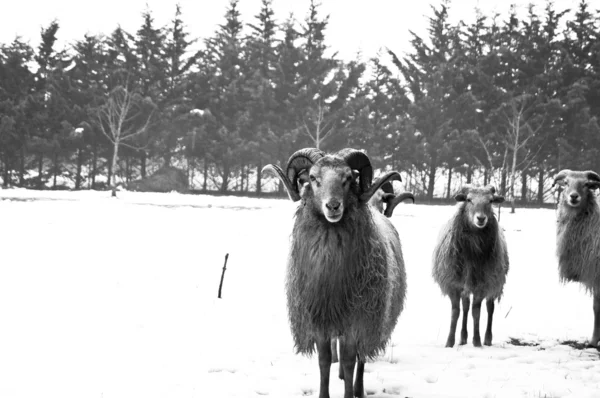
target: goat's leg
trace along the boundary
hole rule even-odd
[[[353,398],[353,380],[354,372],[357,356],[357,344],[355,340],[346,336],[339,340],[344,342],[340,346],[340,365],[342,366],[344,374],[344,381],[345,389],[344,398]]]
[[[449,295],[452,309],[451,310],[451,321],[449,334],[447,340],[446,347],[453,347],[455,342],[455,338],[456,330],[457,323],[460,312],[460,290],[454,290]]]
[[[593,334],[590,343],[593,347],[598,347],[598,343],[600,339],[600,292],[594,294],[593,302],[594,320],[594,325]]]
[[[364,374],[365,362],[358,358],[357,360],[357,364],[356,379],[354,385],[354,397],[362,398],[365,396],[364,393],[364,378],[363,380]]]
[[[481,342],[479,326],[480,322],[481,304],[482,306],[483,297],[474,296],[473,299],[472,315],[473,317],[473,345],[476,347],[480,347],[482,346]]]
[[[488,313],[487,326],[484,341],[484,345],[491,346],[492,344],[492,328],[494,308],[495,307],[494,298],[486,298],[487,315]]]
[[[318,354],[320,373],[320,387],[319,398],[329,398],[329,383],[331,363],[332,358],[331,347],[331,342],[329,338],[319,337],[316,342]]]
[[[468,335],[467,326],[468,322],[468,318],[470,303],[470,295],[468,294],[462,297],[463,316],[462,321],[461,337],[460,344],[461,345],[463,345],[467,343]]]

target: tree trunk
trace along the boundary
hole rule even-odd
[[[240,192],[243,192],[244,190],[244,171],[245,167],[242,163],[240,171]],[[237,186],[237,181],[236,184]]]
[[[487,168],[484,168],[484,184],[482,185],[487,186],[489,182],[489,173]]]
[[[5,151],[3,158],[4,167],[3,174],[3,185],[4,187],[8,187],[9,185],[9,178],[10,180],[9,173],[9,165],[8,156]]]
[[[448,177],[447,194],[447,198],[450,199],[451,195],[451,189],[452,171],[452,167],[449,167],[448,173]]]
[[[207,187],[208,169],[208,162],[205,155],[204,161],[203,184],[203,191],[205,192],[207,191]]]
[[[467,168],[467,173],[466,177],[467,181],[467,184],[471,184],[472,180],[472,175],[473,173],[472,168],[473,167],[469,166]]]
[[[76,172],[75,189],[77,190],[81,189],[81,177],[83,158],[83,152],[80,147],[77,150],[77,167]]]
[[[111,174],[112,180],[109,179],[109,185],[111,186],[112,190],[111,196],[116,198],[116,187],[115,183],[116,167],[118,158],[118,154],[119,142],[117,139],[114,143],[113,150],[113,154],[111,166],[112,176]]]
[[[147,158],[147,154],[145,150],[142,150],[141,153],[140,161],[141,163],[141,179],[146,178],[147,171],[146,168]]]
[[[224,163],[222,180],[222,184],[219,190],[223,193],[227,192],[228,184],[229,184],[230,170],[229,164],[228,164],[226,160]]]
[[[170,151],[169,151],[164,154],[163,155],[163,167],[167,167],[171,166],[171,161],[172,157]],[[144,152],[145,154],[145,151]]]
[[[43,185],[43,161],[44,157],[43,153],[40,153],[39,155],[38,166],[38,189],[42,189]]]
[[[538,204],[542,205],[544,202],[544,171],[543,167],[540,166],[540,168],[538,180],[538,191],[537,198]]]
[[[126,166],[126,182],[129,183],[131,179],[131,167],[130,156],[126,156],[125,160]]]
[[[523,170],[522,173],[522,180],[521,195],[521,199],[523,202],[527,202],[528,198],[527,197],[528,188],[527,190],[527,175],[526,170]]]
[[[429,179],[428,184],[427,197],[429,200],[433,199],[434,190],[435,184],[435,177],[437,168],[436,165],[436,160],[437,160],[435,156],[433,156],[431,160],[431,163],[429,173]]]
[[[22,146],[20,150],[20,157],[19,178],[19,184],[22,188],[25,184],[25,176],[24,178],[25,172],[25,153],[24,146]]]
[[[91,178],[91,189],[95,189],[96,188],[95,184],[95,180],[97,172],[97,153],[98,149],[97,144],[94,144],[93,149],[92,163]]]
[[[501,176],[502,176],[501,183],[501,195],[506,196],[507,194],[507,176],[506,169],[503,168]]]
[[[257,193],[259,197],[262,192],[261,182],[262,178],[262,163],[260,160],[257,165],[256,185],[256,193]]]
[[[58,155],[55,151],[53,159],[53,189],[57,188],[56,187],[57,182],[58,166]]]

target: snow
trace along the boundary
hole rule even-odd
[[[121,192],[116,200],[107,192],[86,191],[76,192],[0,189],[2,259],[0,269],[0,397],[79,397],[270,397],[318,396],[319,374],[317,358],[294,355],[284,298],[285,263],[295,204],[286,200]],[[471,345],[472,324],[469,320],[469,345],[444,348],[449,326],[450,305],[430,276],[432,249],[440,227],[453,211],[453,206],[405,205],[397,207],[393,219],[403,243],[408,279],[408,299],[386,354],[366,365],[365,388],[370,397],[600,397],[600,360],[595,349],[578,350],[559,343],[569,339],[583,344],[592,333],[592,301],[577,284],[560,285],[554,253],[554,210],[520,209],[513,215],[503,207],[500,222],[506,233],[512,265],[502,301],[496,306],[493,347],[476,348]],[[341,397],[344,390],[332,365],[331,397]],[[229,254],[222,299],[216,299],[225,253]],[[508,343],[512,337],[537,346],[516,346]],[[487,316],[482,308],[481,327],[483,333]]]

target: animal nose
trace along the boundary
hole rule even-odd
[[[570,195],[571,201],[575,202],[576,201],[579,199],[579,195],[576,193],[571,193]]]
[[[485,222],[486,218],[485,216],[477,216],[477,219],[480,224],[483,224]]]
[[[326,205],[327,208],[332,211],[337,211],[340,207],[341,203],[339,201],[335,200],[330,200]]]

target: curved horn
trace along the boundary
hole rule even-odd
[[[361,194],[359,198],[361,202],[368,202],[369,200],[375,193],[378,189],[382,188],[383,185],[394,180],[402,181],[400,174],[396,171],[391,171],[379,178],[377,180],[374,184],[369,187],[367,191]]]
[[[287,176],[279,166],[271,164],[267,164],[269,165],[264,166],[262,170],[262,174],[270,174],[278,177],[283,183],[290,199],[295,202],[300,200],[300,196],[299,192],[295,189],[293,185]]]
[[[552,186],[553,187],[558,183],[562,182],[567,176],[567,175],[571,173],[571,170],[567,169],[565,169],[561,171],[556,175],[555,174],[554,180]]]
[[[347,148],[339,151],[336,155],[342,157],[351,169],[359,171],[359,185],[361,194],[365,193],[371,186],[373,175],[373,169],[370,160],[366,154],[357,150],[351,148]],[[371,195],[364,201],[368,201]]]
[[[287,165],[286,173],[295,191],[299,192],[300,188],[298,185],[298,175],[304,170],[309,171],[313,164],[326,154],[323,152],[315,148],[305,148],[300,150],[299,150],[290,156]]]
[[[388,218],[392,216],[394,210],[397,205],[407,199],[411,199],[414,204],[415,202],[415,198],[413,194],[409,192],[405,192],[397,196],[390,198],[390,200],[386,200],[387,205],[384,214]]]

